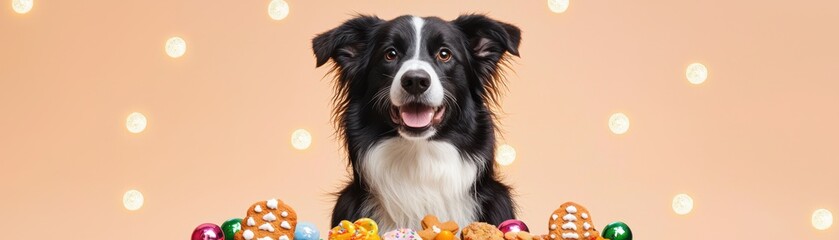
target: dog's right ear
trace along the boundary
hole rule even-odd
[[[373,28],[384,21],[375,16],[364,16],[362,15],[344,22],[341,26],[318,35],[312,41],[312,48],[317,59],[316,66],[319,67],[323,65],[331,58],[339,67],[345,67],[357,58],[367,46],[369,35]]]

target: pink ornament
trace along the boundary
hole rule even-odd
[[[195,228],[191,236],[191,240],[224,240],[224,235],[222,229],[218,226],[214,224],[210,223],[204,223]]]
[[[499,230],[504,233],[511,232],[518,232],[522,231],[529,232],[529,230],[525,223],[519,220],[514,219],[510,219],[503,222],[498,226]]]

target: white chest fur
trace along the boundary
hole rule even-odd
[[[368,205],[363,207],[362,212],[376,219],[382,232],[404,227],[418,229],[422,218],[428,214],[434,214],[442,221],[454,220],[462,227],[476,220],[479,209],[472,188],[479,170],[472,161],[466,161],[463,156],[452,144],[440,141],[410,140],[400,137],[394,137],[375,144],[363,157],[362,173],[372,195]]]

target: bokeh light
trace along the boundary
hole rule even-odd
[[[812,215],[812,219],[811,219],[813,227],[817,229],[818,230],[826,230],[831,227],[833,222],[833,218],[832,214],[829,210],[825,209],[819,209],[815,211],[814,211]]]
[[[547,2],[549,9],[553,12],[558,13],[562,13],[566,11],[569,5],[569,0],[548,0]]]
[[[14,11],[20,14],[24,14],[29,12],[33,8],[34,2],[34,0],[13,0],[12,2],[12,6]]]
[[[685,215],[691,212],[693,208],[694,204],[693,200],[689,195],[685,194],[678,194],[673,198],[672,205],[673,210],[676,214],[681,215]]]
[[[144,197],[142,193],[140,191],[131,189],[133,190],[131,190],[127,191],[123,196],[123,204],[126,209],[131,211],[135,211],[140,209],[144,204]]]
[[[630,124],[629,119],[625,114],[621,113],[615,113],[610,116],[609,121],[610,122],[608,122],[610,130],[615,134],[623,134],[627,132],[629,128]]]
[[[310,146],[312,142],[312,136],[307,130],[303,129],[296,129],[292,134],[291,139],[291,143],[294,148],[300,150],[304,150],[310,147]]]
[[[269,3],[268,12],[270,17],[275,20],[281,20],[287,17],[289,13],[289,6],[287,2],[283,0],[273,0]]]
[[[708,75],[708,71],[705,65],[704,65],[700,63],[691,63],[686,69],[686,77],[690,83],[695,84],[701,84],[707,79]]]
[[[126,127],[129,132],[134,133],[139,133],[144,131],[147,125],[147,119],[142,113],[136,112],[132,112],[134,113],[129,114],[126,120]]]
[[[496,153],[496,162],[501,165],[503,166],[507,166],[511,164],[515,161],[516,157],[516,150],[511,146],[507,144],[502,144],[497,148]]]
[[[172,37],[167,40],[165,46],[165,50],[168,56],[172,57],[173,58],[178,58],[184,55],[187,49],[187,48],[185,40],[180,37]]]

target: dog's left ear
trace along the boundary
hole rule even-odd
[[[510,24],[498,21],[482,15],[476,14],[470,15],[462,15],[451,22],[462,31],[469,39],[469,46],[472,51],[473,57],[479,60],[489,60],[493,64],[497,64],[503,57],[506,52],[519,57],[518,49],[521,39],[521,32],[519,28]]]

